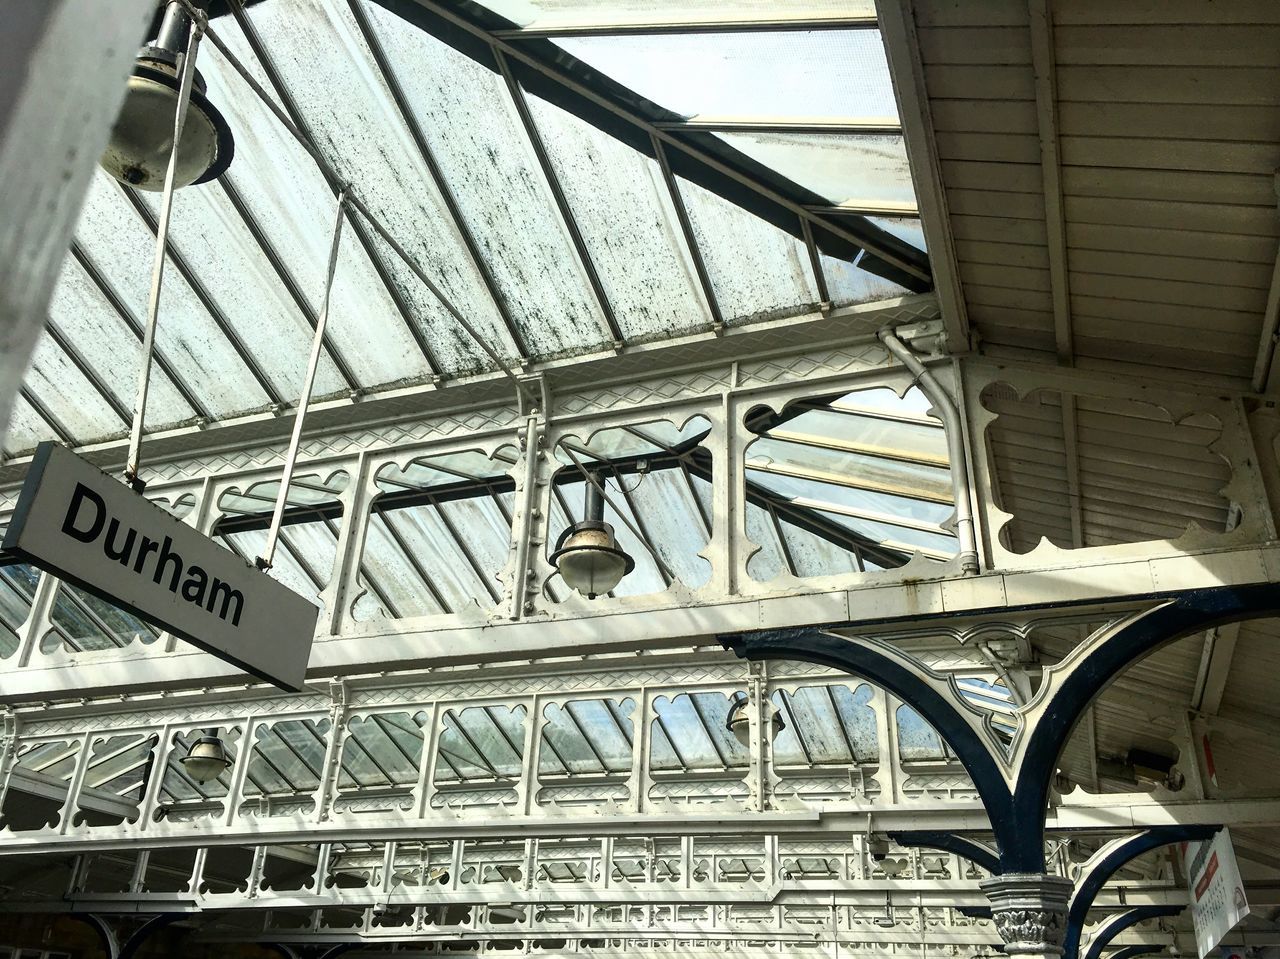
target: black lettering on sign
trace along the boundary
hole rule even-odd
[[[158,542],[140,533],[132,527],[123,526],[118,518],[108,516],[104,500],[96,492],[77,482],[61,528],[64,534],[81,543],[90,544],[102,538],[102,549],[106,558],[117,562],[140,575],[148,575],[148,562],[155,557],[150,573],[152,582],[226,621],[238,627],[243,609],[244,597],[241,591],[214,576],[210,585],[210,575],[199,565],[186,566],[182,556],[173,547],[172,538],[166,535]]]

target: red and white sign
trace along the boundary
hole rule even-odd
[[[1192,911],[1199,959],[1204,959],[1249,912],[1242,881],[1228,830],[1224,827],[1209,841],[1188,843],[1183,846],[1189,882]]]

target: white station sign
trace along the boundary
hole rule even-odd
[[[1211,840],[1184,844],[1183,850],[1189,881],[1191,902],[1198,956],[1204,959],[1238,923],[1248,915],[1250,910],[1228,830],[1224,827],[1217,832]]]
[[[278,686],[293,691],[301,690],[319,611],[313,604],[57,443],[39,444],[2,545],[5,550],[177,635],[204,650]]]

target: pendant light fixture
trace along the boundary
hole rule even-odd
[[[625,575],[634,570],[634,559],[618,546],[613,527],[603,520],[604,501],[599,485],[602,481],[598,474],[591,474],[585,485],[585,519],[568,527],[560,536],[549,561],[557,567],[566,585],[592,600],[614,589]]]
[[[216,778],[233,764],[228,757],[225,745],[221,738],[216,735],[216,730],[209,730],[191,745],[186,756],[179,760],[185,770],[193,779],[202,784]]]
[[[159,192],[163,187],[174,139],[174,120],[180,93],[181,61],[188,51],[192,20],[180,0],[169,0],[156,39],[139,51],[127,88],[126,96],[99,164],[116,179],[143,190]],[[230,126],[205,96],[205,82],[196,70],[177,156],[174,185],[180,187],[217,178],[229,167],[235,150]],[[202,8],[208,3],[197,0],[194,5]]]
[[[750,738],[750,718],[748,710],[749,698],[746,692],[739,690],[734,693],[726,720],[726,727],[744,747],[749,746]],[[786,728],[780,710],[769,701],[767,708],[771,730],[771,739],[776,739],[777,735]]]

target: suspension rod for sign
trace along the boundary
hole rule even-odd
[[[324,343],[343,224],[346,215],[347,191],[344,187],[338,197],[336,215],[328,261],[321,309],[317,317],[312,347],[288,449],[286,453],[281,481],[263,553],[254,561],[257,568],[265,570],[271,568],[278,539],[302,432]]]
[[[132,487],[138,491],[143,487],[139,479],[140,451],[161,292],[167,255],[168,238],[179,151],[194,79],[196,54],[207,23],[206,13],[192,6],[188,45],[181,54],[181,76],[175,115],[173,141],[165,175],[149,298],[148,316],[145,329],[137,396],[135,404],[125,476]]]

